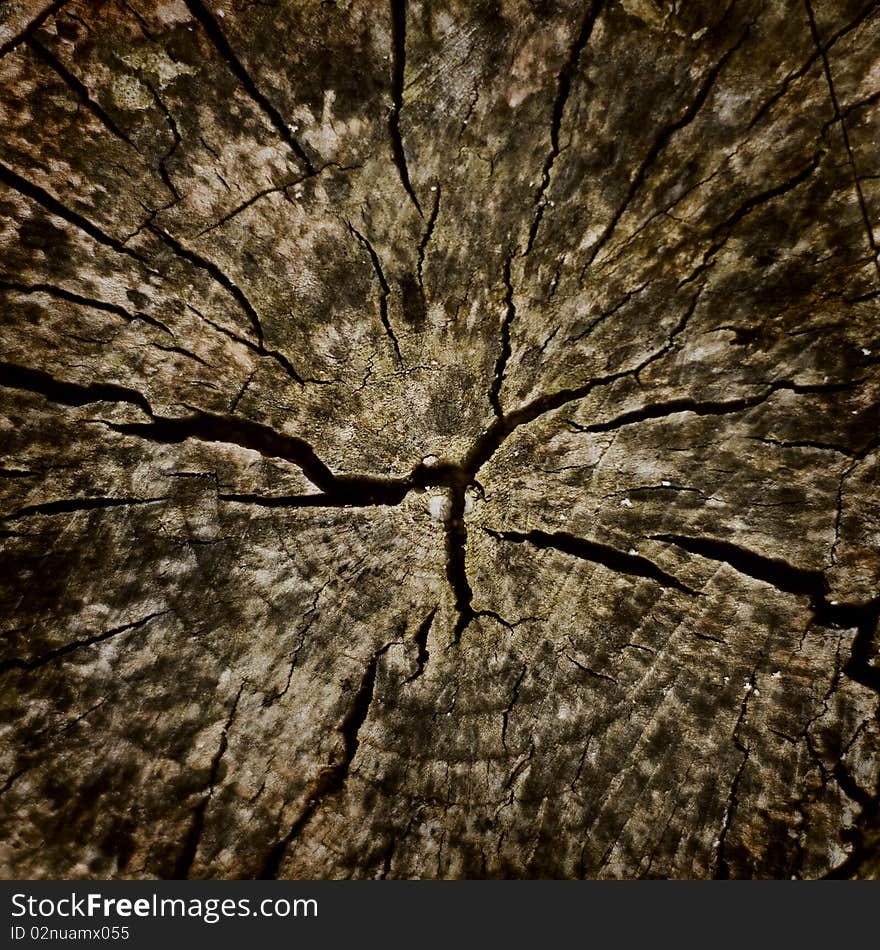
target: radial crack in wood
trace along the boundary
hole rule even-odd
[[[880,6],[864,0],[697,2],[662,0],[405,0],[326,2],[16,0],[0,9],[0,418],[0,709],[0,870],[10,878],[580,878],[868,878],[880,876],[880,320]]]

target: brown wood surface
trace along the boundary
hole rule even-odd
[[[10,877],[696,877],[878,876],[880,465],[880,4],[861,0],[469,0],[111,0],[9,0],[0,4],[0,542],[0,724],[0,870]]]

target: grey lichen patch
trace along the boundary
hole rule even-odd
[[[3,609],[0,867],[11,877],[558,877],[877,877],[880,524],[876,493],[880,420],[876,154],[878,15],[874,6],[602,0],[585,4],[465,3],[210,4],[11,4],[0,24],[0,336],[0,603]]]
[[[180,76],[196,74],[197,70],[195,66],[172,59],[166,50],[150,48],[142,48],[120,55],[120,60],[135,71],[146,72],[155,76],[159,88],[163,90]]]
[[[113,101],[119,108],[129,111],[143,111],[148,109],[152,106],[154,101],[147,86],[140,81],[136,76],[124,74],[114,78],[110,87]]]
[[[644,23],[656,29],[663,30],[673,16],[677,5],[675,2],[655,2],[655,0],[621,0],[621,5],[628,14],[639,19]]]

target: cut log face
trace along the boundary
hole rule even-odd
[[[19,2],[0,12],[0,253],[2,464],[0,867],[5,877],[384,878],[545,877],[803,878],[880,876],[880,645],[880,262],[880,6],[858,0],[678,4],[664,0],[429,0]]]

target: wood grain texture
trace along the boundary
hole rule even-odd
[[[413,878],[526,877],[816,878],[880,876],[880,493],[880,5],[862,0],[733,0],[728,5],[651,0],[215,0],[0,3],[1,635],[0,868],[9,877]]]

